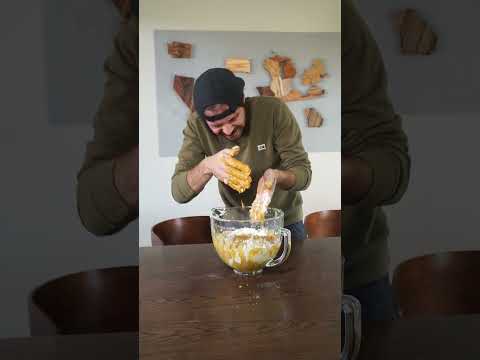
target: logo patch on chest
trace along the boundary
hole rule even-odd
[[[260,144],[262,145],[257,145],[257,147],[258,151],[262,151],[266,150],[266,145],[264,144]]]

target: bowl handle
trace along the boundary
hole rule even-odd
[[[290,254],[291,250],[291,234],[290,230],[283,228],[281,230],[281,234],[283,245],[283,251],[280,257],[271,260],[264,266],[269,267],[274,267],[280,265],[285,262],[288,258]]]

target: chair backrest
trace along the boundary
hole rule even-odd
[[[30,325],[32,336],[44,335],[67,334],[101,333],[114,332],[133,332],[138,331],[139,312],[138,307],[138,266],[109,268],[76,273],[50,281],[34,290],[29,299]]]
[[[312,213],[306,216],[304,221],[307,234],[307,238],[312,239],[316,239],[333,236],[341,236],[341,210],[326,210]]]
[[[210,220],[209,216],[197,216],[193,217],[185,217],[167,220],[159,223],[152,227],[151,236],[152,246],[161,245],[174,245],[211,243],[212,241],[211,237]]]
[[[459,252],[449,252],[423,256],[408,260],[397,266],[394,272],[392,283],[396,301],[399,307],[401,316],[410,318],[417,317],[454,315],[463,314],[480,313],[480,289],[478,285],[480,277],[480,251],[461,251]]]

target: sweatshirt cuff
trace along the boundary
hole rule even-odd
[[[185,203],[189,201],[195,197],[198,193],[193,190],[189,184],[187,180],[187,176],[188,172],[185,171],[178,174],[173,180],[173,185],[172,194],[175,200],[180,203]]]
[[[396,159],[391,157],[396,157],[393,154],[383,151],[370,150],[356,154],[355,157],[366,161],[372,170],[372,183],[366,195],[356,204],[360,207],[367,207],[371,208],[383,205],[387,201],[395,195],[399,182],[399,175],[398,168],[395,168]]]
[[[83,193],[82,197],[89,197],[89,199],[84,199],[84,204],[89,205],[81,211],[82,220],[86,227],[97,233],[110,234],[123,225],[133,217],[133,212],[115,187],[113,170],[114,160],[99,163],[85,171],[85,173],[79,178],[81,188]]]
[[[293,172],[295,175],[296,180],[294,185],[293,187],[288,190],[290,191],[302,191],[306,189],[309,186],[310,182],[310,177],[308,174],[308,172],[304,167],[300,166],[296,166],[286,170]]]

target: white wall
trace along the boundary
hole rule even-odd
[[[459,113],[425,116],[404,115],[404,126],[409,138],[412,163],[411,180],[407,192],[402,200],[394,206],[387,208],[387,213],[391,229],[390,243],[391,251],[391,266],[392,270],[401,262],[412,257],[439,252],[457,250],[480,250],[480,240],[478,235],[478,225],[480,218],[478,207],[480,200],[479,186],[480,182],[480,170],[478,166],[478,135],[480,131],[480,113]]]
[[[0,35],[3,49],[0,70],[1,85],[0,160],[2,165],[1,180],[0,232],[2,249],[0,255],[0,337],[20,337],[29,335],[27,300],[30,292],[37,286],[51,279],[73,272],[89,269],[138,264],[138,226],[134,224],[120,234],[105,238],[96,238],[85,231],[80,223],[76,212],[75,193],[75,178],[83,157],[86,141],[92,137],[92,131],[87,119],[84,124],[51,125],[48,118],[47,95],[49,88],[45,50],[47,46],[43,31],[44,17],[44,2],[19,0],[9,3],[8,11],[2,11],[0,21],[3,30]],[[90,106],[93,111],[97,104],[85,104],[79,97],[77,106]],[[71,64],[73,71],[78,71],[82,64]],[[99,59],[98,67],[102,67],[103,59]],[[96,0],[91,2],[94,12]]]
[[[140,59],[140,151],[140,246],[150,246],[150,226],[165,219],[182,216],[207,214],[211,207],[221,205],[216,183],[212,180],[200,195],[188,205],[177,205],[170,196],[170,181],[176,158],[159,158],[158,128],[157,119],[155,75],[154,30],[210,30],[312,32],[340,32],[340,0],[282,2],[273,0],[263,1],[248,0],[241,2],[214,0],[200,2],[192,0],[170,0],[166,1],[142,0],[140,6],[140,37],[139,41]],[[313,180],[308,192],[304,193],[304,212],[340,208],[340,153],[309,153],[313,166]],[[231,16],[234,9],[235,16]]]

